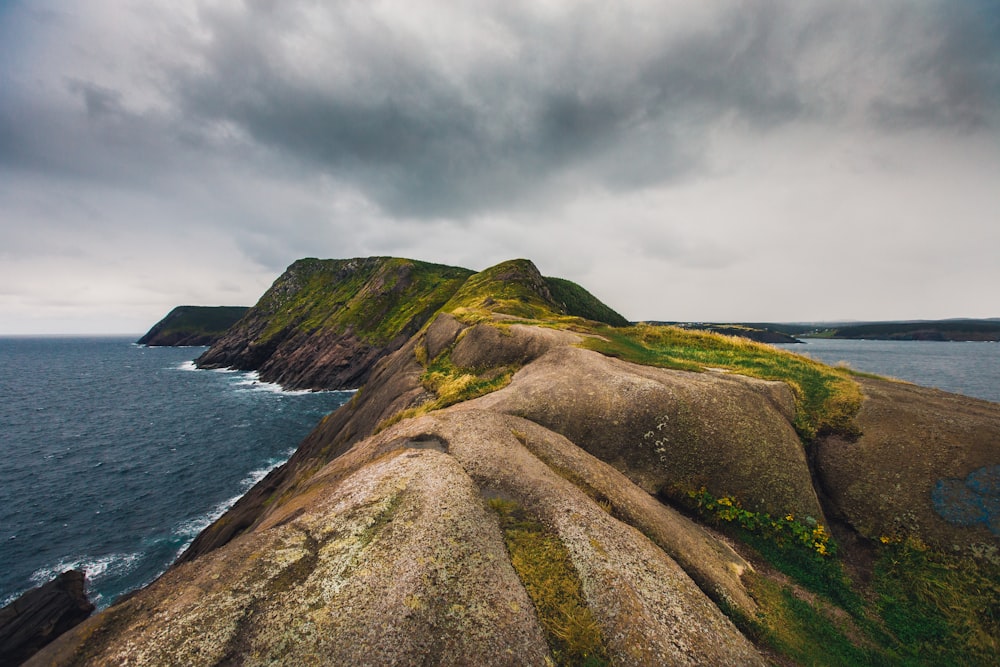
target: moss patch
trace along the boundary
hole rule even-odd
[[[400,411],[378,425],[375,432],[379,432],[404,419],[415,417],[490,393],[508,385],[518,367],[509,365],[481,368],[469,368],[456,366],[450,358],[454,344],[442,352],[432,361],[428,361],[426,347],[419,343],[414,350],[415,358],[425,369],[420,379],[423,388],[432,393],[435,397],[417,406]]]
[[[586,602],[578,576],[566,549],[557,537],[530,516],[516,503],[500,499],[493,499],[488,502],[498,516],[512,563],[533,603],[557,665],[605,665],[609,663],[601,631]]]

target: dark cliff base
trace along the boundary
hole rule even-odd
[[[78,625],[92,613],[94,606],[87,600],[84,590],[84,572],[70,570],[41,586],[26,592],[19,598],[0,610],[0,665],[19,665],[63,633]]]
[[[955,341],[1000,341],[1000,322],[987,320],[949,320],[929,322],[884,322],[837,328],[833,333],[833,338],[883,340]]]

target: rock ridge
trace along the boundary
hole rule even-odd
[[[528,260],[512,260],[478,273],[390,258],[361,260],[302,260],[292,266],[207,359],[275,358],[300,382],[331,381],[337,364],[314,361],[340,343],[340,360],[370,344],[370,354],[352,357],[352,377],[365,380],[355,398],[320,421],[286,464],[272,472],[205,531],[161,578],[63,635],[28,664],[485,664],[741,665],[879,663],[901,658],[978,665],[997,653],[995,623],[976,611],[963,618],[962,604],[1000,604],[993,575],[1000,538],[987,502],[1000,495],[1000,405],[813,365],[798,380],[749,377],[719,366],[729,353],[781,366],[788,354],[715,335],[633,328],[621,333],[582,314],[601,311],[581,293],[555,285]],[[796,429],[807,399],[820,411],[828,398],[851,424],[810,437]],[[538,596],[572,578],[580,599],[549,606]],[[945,641],[914,638],[929,618]],[[677,343],[714,353],[675,360]],[[585,347],[614,339],[606,354]]]

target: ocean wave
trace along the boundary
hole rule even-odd
[[[287,389],[278,383],[260,380],[259,372],[254,370],[244,371],[228,367],[209,369],[213,372],[238,375],[239,379],[231,383],[234,387],[238,387],[237,392],[246,392],[257,391],[290,396],[318,393],[333,393],[352,394],[356,393],[358,389],[336,390]],[[175,368],[185,371],[191,371],[204,370],[197,367],[194,362],[189,360],[181,363]]]
[[[268,382],[259,380],[259,376],[254,371],[252,376],[248,376],[246,379],[233,383],[237,386],[244,387],[236,391],[259,391],[284,395],[302,395],[316,393],[311,390],[296,390],[286,389],[277,383]]]
[[[241,392],[258,391],[284,395],[304,395],[317,392],[308,389],[300,390],[286,389],[277,383],[262,381],[257,371],[245,371],[241,380],[234,382],[233,385],[241,388],[236,390]]]
[[[283,453],[283,457],[276,457],[267,460],[264,466],[251,471],[240,482],[240,493],[217,504],[204,514],[183,521],[174,529],[173,534],[184,541],[177,553],[178,557],[183,553],[198,535],[227,511],[247,492],[255,485],[262,480],[272,471],[287,461],[296,450],[292,448]]]
[[[106,579],[119,577],[133,570],[145,555],[142,551],[132,553],[114,553],[101,556],[91,556],[85,555],[65,558],[50,566],[42,567],[31,574],[30,581],[36,586],[42,585],[68,570],[80,570],[84,572],[90,599],[98,606],[102,606],[103,596],[95,590],[97,584]]]

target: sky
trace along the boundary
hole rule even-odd
[[[0,334],[144,332],[174,305],[252,305],[289,263],[301,257],[401,256],[480,270],[510,258],[528,257],[546,274],[575,280],[630,319],[690,321],[828,321],[1000,316],[1000,5],[990,0],[660,2],[568,0],[387,0],[87,0],[0,0]]]

